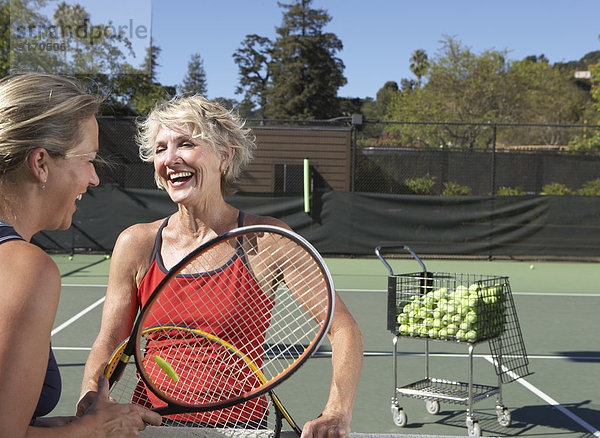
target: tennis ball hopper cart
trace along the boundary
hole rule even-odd
[[[400,427],[406,426],[408,422],[406,411],[399,404],[398,395],[425,400],[426,411],[434,415],[440,413],[440,402],[466,405],[466,424],[469,436],[481,436],[481,427],[473,415],[473,403],[496,395],[496,410],[498,423],[503,426],[511,426],[511,414],[502,402],[502,385],[530,374],[528,370],[528,360],[509,284],[508,277],[471,274],[428,272],[424,263],[411,248],[405,245],[377,246],[375,253],[388,270],[387,328],[394,334],[393,345],[394,387],[391,408],[394,423]],[[464,382],[443,378],[434,378],[429,375],[430,360],[429,341],[451,342],[466,345],[468,352],[468,381]],[[404,386],[398,387],[397,349],[399,338],[417,339],[425,343],[425,378]],[[498,386],[493,386],[473,383],[473,355],[476,345],[488,342],[497,378]],[[421,266],[422,272],[395,274],[384,254],[389,256],[400,251],[409,252]]]

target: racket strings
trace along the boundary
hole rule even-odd
[[[304,290],[307,297],[315,287],[324,288],[324,280],[313,259],[305,251],[300,252],[294,242],[284,241],[285,244],[263,244],[264,250],[259,251],[256,245],[248,251],[253,277],[262,279],[261,284],[273,285],[276,279],[283,279],[282,269],[274,269],[274,261],[283,259],[286,270],[292,273],[285,279],[290,285],[280,282],[271,287],[283,286],[284,292],[275,291],[277,305],[272,310],[273,314],[270,319],[271,326],[266,335],[277,333],[278,339],[273,336],[267,343],[287,344],[297,348],[288,349],[288,353],[293,352],[292,356],[297,356],[298,345],[309,343],[311,336],[306,336],[307,332],[314,331],[316,309],[323,308],[323,302],[319,300],[305,300],[303,312],[291,313],[290,309],[298,309],[298,302],[293,295],[289,293],[289,289]],[[255,285],[249,298],[242,304],[247,310],[244,318],[240,317],[233,321],[225,319],[226,325],[217,324],[211,327],[211,332],[253,333],[257,330],[264,330],[264,322],[260,324],[262,310],[271,306],[273,292],[267,293],[262,292]],[[225,295],[218,293],[207,293],[207,288],[213,286],[206,284],[202,290],[202,295],[211,297],[212,301],[208,306],[203,298],[183,300],[175,290],[162,294],[163,299],[156,302],[164,314],[183,307],[187,309],[189,314],[203,315],[208,313],[216,322],[218,313],[214,310],[226,309]],[[212,256],[220,250],[216,248],[204,254],[202,258],[194,259],[185,269],[186,273],[223,272],[222,262],[229,259],[221,255]],[[262,345],[254,345],[252,351],[245,344],[244,349],[247,356],[254,357],[262,353]],[[190,277],[182,278],[192,290],[196,288],[198,277]],[[196,322],[189,324],[175,320],[171,323],[197,326]],[[240,344],[246,341],[242,336],[237,336],[236,343]],[[251,309],[260,309],[260,312],[252,313]],[[230,248],[229,245],[223,245],[218,248]],[[320,275],[307,275],[316,271]],[[283,258],[283,253],[288,254],[288,258]],[[304,256],[295,256],[295,252]],[[325,317],[318,316],[322,321]],[[210,313],[205,310],[210,307]],[[289,330],[295,325],[295,330]]]
[[[160,436],[206,436],[206,429],[231,429],[222,436],[235,437],[239,430],[249,431],[274,430],[277,426],[276,410],[270,397],[262,396],[261,404],[251,400],[231,408],[204,412],[188,413],[184,415],[177,414],[165,416],[161,427]],[[118,402],[128,403],[132,402],[150,408],[154,407],[148,398],[148,391],[141,381],[132,357],[126,367],[119,383],[111,388],[110,396]],[[177,427],[171,430],[167,426]]]
[[[244,391],[261,383],[252,369],[253,363],[241,353],[217,338],[212,338],[205,332],[194,330],[176,329],[166,330],[169,337],[169,344],[164,347],[164,333],[161,332],[161,340],[157,342],[150,340],[145,350],[143,367],[149,376],[154,377],[153,385],[168,396],[188,405],[213,403],[226,398],[234,398]],[[167,373],[154,359],[157,355],[166,360],[173,372]],[[189,358],[181,361],[180,358]]]
[[[309,252],[293,240],[279,233],[248,233],[223,240],[194,256],[172,276],[145,306],[137,334],[139,344],[136,353],[140,373],[133,373],[130,383],[124,384],[124,375],[115,389],[130,386],[118,400],[127,399],[146,406],[158,407],[171,404],[210,409],[212,405],[236,404],[230,407],[207,412],[176,415],[171,420],[226,424],[253,421],[269,411],[270,401],[259,395],[268,390],[268,386],[292,371],[297,364],[310,353],[327,328],[333,289],[321,266]],[[158,396],[149,387],[154,388]]]

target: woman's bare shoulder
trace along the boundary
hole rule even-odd
[[[138,281],[145,273],[151,262],[155,240],[161,224],[164,220],[160,220],[150,223],[141,223],[130,226],[121,233],[117,239],[112,254],[112,259],[109,280],[109,285],[111,277],[118,278],[120,282],[127,280],[133,284]]]
[[[25,241],[17,240],[6,242],[0,246],[0,276],[3,280],[3,287],[0,296],[8,294],[2,298],[2,302],[6,304],[8,299],[26,303],[37,303],[43,307],[56,304],[60,293],[60,271],[57,265],[47,253],[37,246]]]
[[[0,265],[7,273],[11,273],[13,277],[20,277],[16,274],[21,274],[26,272],[35,273],[38,278],[43,275],[56,276],[60,276],[59,270],[56,264],[48,254],[36,245],[20,240],[12,240],[4,243],[0,248]]]
[[[125,246],[130,247],[134,246],[140,248],[153,247],[158,231],[164,219],[161,219],[156,221],[148,223],[139,223],[130,226],[120,233],[115,246]]]

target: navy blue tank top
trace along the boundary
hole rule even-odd
[[[59,369],[50,345],[48,363],[45,378],[39,400],[33,417],[30,424],[34,423],[37,417],[41,417],[50,413],[58,403],[61,392],[61,379]],[[14,229],[12,226],[0,220],[0,244],[10,240],[24,240]]]

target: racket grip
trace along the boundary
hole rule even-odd
[[[117,362],[114,367],[111,374],[110,369],[105,370],[105,375],[108,379],[109,383],[109,388],[111,388],[120,378],[123,373],[129,359],[129,356],[125,356],[123,355]]]
[[[208,406],[201,407],[197,406],[183,406],[171,404],[166,406],[156,407],[152,408],[152,410],[162,416],[182,414],[186,414],[204,412],[209,411],[214,409],[214,407]]]
[[[284,406],[280,400],[278,396],[276,396],[274,392],[271,392],[271,396],[274,404],[279,411],[286,420],[293,430],[299,437],[302,433],[302,431],[295,421],[293,419],[290,414]]]

